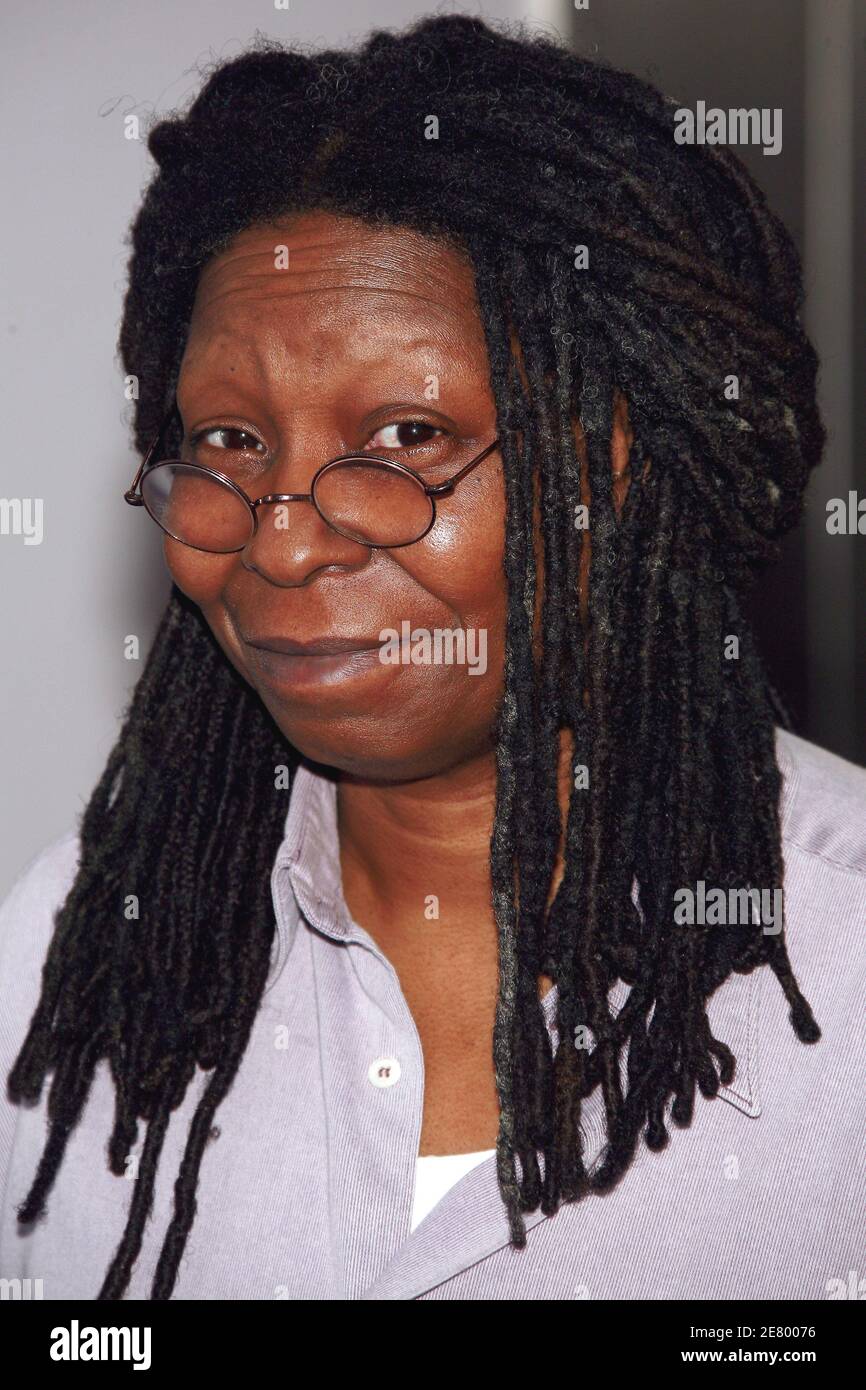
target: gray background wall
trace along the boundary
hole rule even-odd
[[[8,0],[3,5],[0,178],[7,195],[3,237],[0,349],[4,436],[0,465],[0,495],[44,498],[44,540],[28,547],[20,536],[0,536],[0,637],[4,659],[0,714],[3,820],[0,841],[0,896],[32,856],[77,821],[118,733],[120,716],[142,665],[124,660],[123,638],[137,633],[145,654],[169,589],[157,532],[121,500],[135,467],[115,350],[128,252],[123,240],[151,168],[144,143],[123,138],[124,114],[164,113],[182,103],[201,85],[198,66],[241,51],[255,31],[313,46],[355,43],[374,27],[396,28],[433,9],[523,19],[567,37],[579,50],[647,76],[684,103],[783,107],[785,141],[778,157],[740,151],[806,253],[809,325],[826,357],[822,386],[834,429],[822,477],[815,482],[805,530],[788,544],[783,563],[757,594],[754,613],[774,675],[798,714],[803,734],[857,761],[866,761],[863,613],[866,538],[825,536],[825,499],[866,485],[853,460],[864,458],[862,298],[852,311],[855,245],[862,255],[862,200],[852,205],[853,167],[863,170],[862,130],[854,146],[854,116],[863,95],[862,59],[866,7],[843,0],[591,0],[589,11],[576,11],[571,0],[507,0],[423,5],[411,0],[291,0],[288,13],[265,2],[86,0],[45,8]]]

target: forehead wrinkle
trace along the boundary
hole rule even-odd
[[[263,343],[257,338],[249,338],[225,332],[220,332],[211,337],[205,336],[201,342],[191,335],[188,340],[181,366],[181,377],[188,384],[191,378],[198,385],[199,373],[205,379],[217,375],[226,382],[235,381],[234,372],[225,370],[223,365],[227,354],[232,361],[243,360],[250,378],[257,383],[266,378],[263,369],[266,360]]]
[[[270,277],[250,275],[242,282],[197,298],[194,310],[194,317],[202,316],[215,305],[240,299],[251,304],[270,304],[279,299],[301,298],[333,295],[356,290],[372,295],[416,300],[429,306],[441,321],[455,324],[463,320],[462,311],[474,306],[468,297],[461,296],[460,308],[456,308],[422,291],[403,287],[395,288],[369,283],[330,283],[311,286],[291,286]],[[257,293],[249,291],[248,282],[267,278],[268,288]],[[273,274],[285,276],[285,271]]]
[[[202,342],[191,341],[191,350],[185,360],[184,375],[198,383],[199,375],[206,379],[213,371],[229,382],[239,379],[223,371],[225,357],[244,359],[248,367],[249,379],[267,387],[273,380],[282,386],[285,380],[286,360],[280,356],[286,351],[290,360],[299,356],[278,337],[267,334],[250,337],[225,325],[212,337],[205,336]],[[400,340],[399,352],[407,371],[436,371],[441,375],[456,366],[464,379],[475,376],[475,365],[470,348],[462,339],[456,342],[434,332],[419,331],[415,325],[405,325],[408,336]],[[394,371],[396,347],[393,342],[381,343],[357,336],[357,352],[343,356],[340,362],[341,369],[370,376],[381,368]],[[316,343],[311,337],[299,357],[307,360],[311,378],[319,378]],[[326,340],[339,331],[339,324],[322,325]]]
[[[287,290],[252,294],[239,288],[235,291],[227,290],[200,305],[190,328],[189,341],[194,348],[197,340],[205,340],[199,351],[206,351],[210,343],[223,348],[251,344],[260,358],[260,339],[275,334],[281,338],[283,326],[290,341],[292,328],[291,315],[280,315],[279,300],[319,294],[324,300],[319,323],[302,323],[304,332],[331,339],[344,333],[346,322],[338,307],[341,286],[329,286],[327,290]],[[415,291],[381,289],[364,293],[383,299],[378,323],[390,333],[393,342],[382,345],[382,356],[386,357],[396,351],[439,354],[471,359],[474,347],[481,349],[484,339],[480,323],[473,317],[469,322],[456,310]],[[264,325],[261,314],[256,315],[256,333],[251,338],[247,331],[247,314],[237,312],[238,303],[251,308],[259,307],[275,310]],[[406,320],[394,300],[416,300],[425,306],[424,322],[419,322],[414,313]],[[366,335],[358,335],[358,347],[372,348],[375,342]]]
[[[363,289],[418,298],[447,310],[449,300],[457,300],[462,309],[476,310],[474,277],[470,268],[458,259],[452,272],[443,263],[444,252],[437,248],[419,251],[413,242],[404,247],[399,241],[383,247],[374,243],[362,252],[329,243],[312,243],[300,248],[289,246],[289,266],[279,269],[272,264],[273,250],[231,251],[208,263],[200,274],[197,294],[208,303],[221,296],[244,291],[244,287],[258,280],[266,282],[270,289],[279,283],[283,292],[289,294],[324,293],[355,289]],[[322,245],[327,245],[330,253],[325,264],[299,264]],[[238,270],[238,262],[264,261],[262,270]],[[237,278],[237,285],[230,290],[220,289],[220,283],[227,276]],[[382,282],[401,275],[409,284],[397,285]],[[313,283],[301,286],[289,283],[295,275]],[[332,278],[347,273],[347,279]],[[423,267],[416,264],[423,255]],[[425,288],[432,289],[433,293],[424,293]]]
[[[471,266],[449,249],[389,233],[387,243],[377,236],[347,245],[341,237],[309,239],[299,246],[280,227],[265,230],[266,245],[232,246],[205,264],[199,280],[190,331],[195,359],[209,364],[234,348],[251,363],[255,377],[270,375],[276,354],[309,359],[314,376],[323,351],[329,351],[328,340],[344,332],[353,319],[378,317],[376,339],[391,336],[391,344],[371,341],[365,333],[353,352],[341,351],[347,367],[352,359],[371,371],[397,354],[428,359],[426,370],[436,370],[436,358],[461,359],[465,372],[484,343]],[[288,266],[279,270],[273,264],[274,246],[289,245]],[[303,333],[308,351],[297,353],[291,342],[296,332]],[[306,306],[318,296],[318,313]],[[291,302],[298,304],[298,314],[292,315]]]
[[[394,230],[362,237],[355,236],[349,246],[342,235],[326,240],[299,241],[290,246],[291,232],[288,237],[275,227],[277,235],[272,244],[265,248],[259,244],[248,250],[244,248],[240,236],[237,242],[211,257],[202,269],[201,276],[218,273],[239,261],[262,259],[271,262],[276,246],[286,246],[289,252],[289,270],[292,262],[312,257],[315,266],[316,259],[333,265],[348,264],[365,268],[378,264],[382,269],[400,267],[404,269],[423,260],[426,275],[437,263],[449,272],[443,278],[474,278],[471,262],[449,247]],[[355,244],[360,240],[360,248]]]

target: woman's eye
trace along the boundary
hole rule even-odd
[[[381,428],[371,437],[370,444],[377,448],[393,449],[398,448],[408,448],[429,443],[433,437],[444,433],[441,429],[423,421],[413,421],[392,422]]]
[[[190,438],[190,443],[193,447],[205,442],[220,450],[235,452],[244,452],[254,450],[264,450],[265,446],[252,434],[237,427],[212,427],[198,432]],[[212,442],[217,439],[221,442]]]

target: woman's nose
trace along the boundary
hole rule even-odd
[[[306,583],[316,571],[334,566],[356,568],[366,563],[372,553],[371,548],[338,533],[322,518],[309,495],[309,486],[303,493],[291,492],[291,500],[263,500],[255,507],[257,522],[256,530],[241,554],[244,567],[281,586],[294,587]],[[289,494],[291,489],[273,487],[263,498]]]

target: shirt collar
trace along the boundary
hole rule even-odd
[[[272,868],[271,885],[277,928],[266,990],[275,984],[294,943],[301,920],[337,941],[369,939],[352,921],[343,896],[337,822],[336,777],[331,769],[301,759],[293,778],[284,834]]]
[[[337,820],[337,775],[326,767],[301,759],[294,776],[283,838],[272,869],[271,886],[277,926],[266,990],[272,988],[284,967],[301,921],[339,943],[359,942],[377,950],[369,934],[352,921],[343,895]],[[733,1084],[720,1087],[719,1095],[745,1113],[756,1117],[762,1111],[757,1080],[758,1011],[763,970],[756,970],[745,976],[734,972],[715,992],[706,1006],[712,1033],[731,1048],[738,1062]],[[780,813],[783,836],[790,822],[799,775],[783,731],[777,731],[776,747],[778,763],[783,779]],[[557,989],[555,984],[541,1000],[542,1010],[550,1035],[556,1039],[555,1012]],[[618,1012],[628,995],[629,987],[619,980],[610,993],[611,1006]]]

